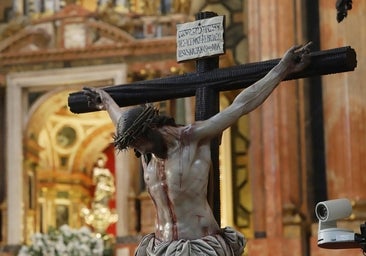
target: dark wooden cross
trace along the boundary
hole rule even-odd
[[[120,107],[192,96],[196,96],[196,112],[195,116],[196,120],[203,120],[208,118],[215,114],[219,111],[219,92],[245,88],[257,81],[267,74],[281,59],[277,59],[240,65],[232,67],[219,69],[219,57],[216,55],[196,59],[196,72],[187,74],[131,83],[132,84],[110,86],[103,88],[116,102]],[[310,53],[310,65],[305,69],[299,72],[292,74],[283,80],[289,80],[352,71],[356,68],[357,63],[355,50],[347,46],[338,48]],[[208,192],[208,198],[217,222],[220,223],[220,201],[219,180],[219,146],[218,139],[214,139],[211,144],[212,168],[211,177]],[[80,91],[69,94],[68,104],[72,112],[77,113],[84,113],[98,110],[88,106],[87,97]],[[218,15],[211,12],[203,12],[196,15],[196,21],[211,18]]]

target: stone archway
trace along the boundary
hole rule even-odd
[[[24,146],[23,141],[24,136],[34,136],[31,133],[41,124],[46,122],[45,115],[53,113],[59,115],[60,119],[67,118],[62,111],[62,106],[67,104],[67,94],[72,90],[78,90],[84,85],[90,85],[97,86],[123,83],[126,79],[126,66],[123,64],[96,66],[84,68],[76,68],[42,71],[14,73],[7,75],[7,82],[8,85],[6,98],[7,106],[7,154],[6,158],[7,172],[7,194],[8,206],[7,211],[12,213],[7,221],[8,237],[7,244],[18,244],[24,241],[26,234],[26,219],[23,218],[25,209],[23,204],[25,199],[24,182],[24,171],[26,163]],[[43,108],[39,106],[34,106],[30,108],[30,94],[39,92],[46,92],[45,96],[37,100],[35,104],[46,104]],[[66,127],[71,127],[56,123],[52,132],[60,131]],[[80,120],[89,118],[86,116],[77,116]],[[105,122],[105,126],[111,131],[112,127]],[[95,136],[102,140],[106,140],[106,135],[103,137]],[[75,131],[80,132],[80,129],[74,127]],[[70,121],[64,120],[65,125]],[[98,116],[102,113],[95,114]]]
[[[81,206],[89,204],[93,184],[91,171],[97,159],[111,144],[114,127],[106,112],[97,112],[79,116],[70,112],[66,106],[67,98],[71,91],[64,88],[55,88],[45,93],[31,90],[26,93],[33,103],[29,112],[23,139],[24,162],[23,166],[24,190],[29,193],[24,193],[23,203],[24,209],[26,242],[36,232],[46,233],[50,226],[58,228],[61,224],[66,224],[74,228],[78,228],[84,223],[80,215]],[[113,153],[110,161],[114,162]]]

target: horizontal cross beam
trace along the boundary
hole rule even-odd
[[[246,64],[199,73],[194,73],[136,82],[124,85],[115,85],[102,88],[110,94],[120,107],[172,99],[194,96],[198,88],[209,87],[219,91],[225,91],[246,88],[266,75],[273,67],[279,63],[280,59],[271,60]],[[292,74],[284,79],[289,80],[352,71],[357,67],[356,52],[350,46],[343,47],[320,51],[310,53],[310,65],[302,71]],[[96,111],[98,110],[89,106],[86,96],[80,91],[69,94],[68,104],[72,113],[83,113]]]

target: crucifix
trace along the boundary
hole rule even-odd
[[[178,30],[177,37],[178,44],[177,55],[182,61],[196,59],[196,72],[182,75],[137,82],[125,85],[116,85],[103,88],[113,99],[121,107],[192,96],[196,96],[196,112],[195,117],[197,121],[207,119],[219,112],[219,92],[245,88],[262,78],[274,67],[279,63],[280,59],[271,60],[240,65],[233,67],[219,69],[219,55],[224,53],[223,45],[224,19],[216,19],[218,14],[211,12],[197,13],[195,22]],[[357,63],[355,51],[349,46],[310,53],[310,64],[304,69],[286,76],[284,80],[288,80],[351,71],[355,69]],[[219,139],[213,139],[211,143],[211,157],[212,165],[210,189],[210,204],[215,218],[220,224],[220,195],[218,189],[212,189],[219,187],[219,168],[218,155]],[[84,113],[99,110],[89,105],[84,92],[76,92],[69,95],[68,104],[73,113]],[[184,42],[183,37],[187,36]]]

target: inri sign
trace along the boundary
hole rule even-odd
[[[225,52],[224,45],[224,16],[216,16],[211,18],[199,20],[192,22],[185,23],[177,25],[177,62],[222,54]]]

